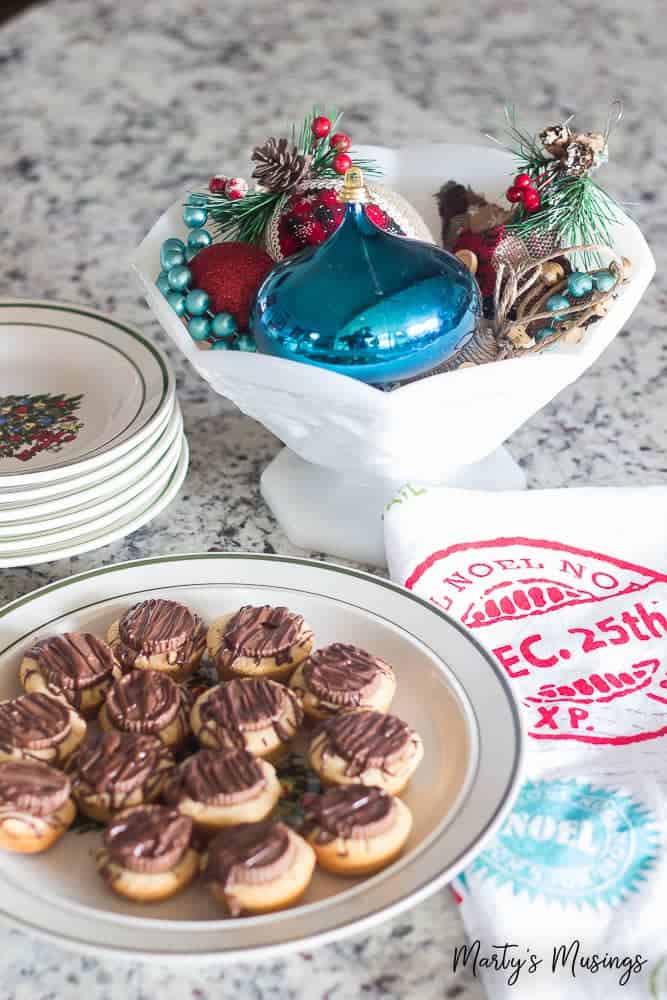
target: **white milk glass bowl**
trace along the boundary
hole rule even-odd
[[[596,323],[578,345],[559,345],[548,352],[429,376],[386,393],[350,377],[305,364],[258,354],[201,351],[154,284],[160,270],[159,253],[163,240],[187,235],[181,216],[185,193],[157,222],[132,256],[132,265],[142,283],[150,307],[160,323],[211,387],[270,429],[287,446],[262,473],[261,491],[292,543],[304,548],[377,565],[384,564],[381,516],[384,503],[406,482],[504,490],[525,486],[523,473],[502,444],[508,437],[566,386],[576,380],[595,360],[621,330],[653,277],[655,261],[638,227],[627,217],[611,228],[613,249],[632,260],[632,273],[607,315]],[[382,183],[404,195],[422,215],[434,235],[440,232],[435,193],[448,178],[466,183],[491,198],[499,199],[515,171],[514,157],[500,149],[462,144],[429,144],[397,149],[369,146],[359,148],[359,155],[376,160],[382,169]]]

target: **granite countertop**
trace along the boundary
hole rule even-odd
[[[346,5],[314,0],[230,0],[218,5],[189,0],[60,0],[34,9],[0,29],[1,176],[2,181],[0,295],[79,300],[138,325],[165,348],[174,362],[192,455],[190,473],[178,500],[150,526],[99,552],[42,566],[0,573],[0,600],[8,600],[52,580],[101,564],[164,552],[227,549],[285,553],[293,551],[258,495],[258,474],[281,446],[273,436],[220,399],[185,365],[151,319],[125,260],[158,215],[187,185],[198,186],[221,164],[239,173],[252,144],[305,112],[311,100],[334,100],[347,109],[347,125],[357,140],[397,145],[417,140],[447,141],[453,129],[489,130],[499,122],[502,100],[515,101],[535,127],[577,108],[586,127],[600,126],[612,97],[623,98],[626,118],[614,137],[606,184],[633,212],[659,259],[667,241],[662,155],[664,21],[658,0],[607,0],[602,6],[583,0],[478,0],[473,4],[444,5],[432,0]],[[481,998],[479,983],[452,973],[452,947],[463,940],[460,918],[446,890],[368,935],[257,967],[231,966],[182,974],[161,968],[80,958],[15,932],[0,931],[0,999],[121,1000],[254,997],[284,1000],[302,995],[307,976],[309,998]],[[660,272],[630,324],[591,371],[530,421],[509,443],[534,486],[664,482],[667,472],[667,347],[662,334],[666,284]]]

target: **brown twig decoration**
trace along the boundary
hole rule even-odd
[[[494,296],[495,312],[493,329],[501,349],[498,360],[519,354],[536,353],[560,340],[566,330],[554,329],[553,335],[534,345],[518,348],[511,341],[511,331],[526,327],[540,320],[554,320],[554,313],[546,311],[523,315],[512,320],[510,316],[518,303],[540,278],[542,265],[554,259],[579,253],[605,253],[611,258],[610,269],[616,280],[612,288],[605,292],[596,292],[594,302],[588,301],[558,310],[558,319],[586,314],[586,320],[597,314],[616,293],[624,277],[624,259],[612,248],[599,244],[588,244],[553,251],[537,260],[533,259],[516,267],[506,263],[498,263]]]

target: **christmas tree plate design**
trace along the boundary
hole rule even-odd
[[[163,478],[140,498],[140,504],[135,500],[122,511],[116,512],[113,518],[100,519],[100,523],[93,519],[85,532],[73,531],[65,538],[49,542],[47,535],[39,536],[40,542],[24,549],[11,549],[5,544],[0,549],[0,568],[9,568],[46,563],[91,551],[126,537],[156,518],[175,498],[187,474],[189,451],[185,437],[181,435],[178,462],[165,483]]]
[[[163,355],[137,331],[102,314],[78,306],[43,302],[2,300],[0,304],[0,342],[3,348],[0,369],[0,490],[59,481],[100,467],[125,453],[149,435],[173,403],[175,380]]]
[[[401,796],[413,814],[413,827],[402,854],[379,873],[365,878],[344,878],[317,869],[303,898],[290,908],[263,916],[229,918],[200,879],[169,900],[148,904],[132,903],[114,894],[95,870],[95,853],[100,844],[100,828],[69,831],[43,856],[0,855],[0,920],[84,954],[192,965],[229,960],[257,961],[358,933],[410,907],[448,883],[486,844],[510,809],[518,788],[522,743],[518,709],[502,670],[465,630],[434,606],[395,584],[345,567],[296,558],[235,553],[205,553],[148,558],[124,564],[112,564],[49,585],[0,609],[0,700],[19,694],[18,669],[24,652],[38,638],[72,629],[101,635],[131,604],[157,596],[183,602],[209,623],[214,617],[245,604],[285,605],[304,616],[314,631],[317,647],[339,640],[360,645],[394,665],[398,684],[391,710],[421,734],[425,756]],[[299,822],[298,795],[313,788],[309,773],[294,756],[280,772],[285,794],[278,813],[286,823]],[[308,737],[305,729],[294,749],[301,752]]]

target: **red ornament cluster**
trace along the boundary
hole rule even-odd
[[[513,185],[507,190],[506,195],[509,202],[513,204],[521,203],[527,213],[531,214],[539,209],[541,205],[541,197],[537,188],[533,186],[531,176],[527,173],[519,173],[514,179]]]
[[[288,256],[306,247],[319,245],[340,225],[344,214],[344,204],[340,202],[335,189],[322,189],[293,195],[288,201],[280,219],[278,232],[281,250],[284,256]]]

